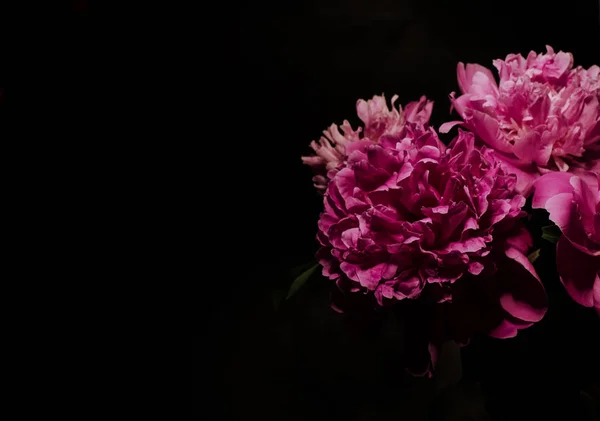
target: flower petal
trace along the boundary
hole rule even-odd
[[[465,123],[461,120],[454,120],[456,121],[452,121],[444,123],[439,127],[438,131],[441,133],[448,133],[454,126],[458,125],[462,125]]]
[[[557,266],[561,281],[572,299],[583,306],[592,307],[595,305],[594,289],[596,283],[600,282],[598,272],[600,269],[600,256],[591,256],[575,248],[568,239],[562,236],[557,243]]]
[[[501,164],[507,174],[513,174],[517,177],[516,190],[524,196],[528,196],[536,179],[539,175],[537,168],[532,165],[524,165],[504,154],[500,153],[496,153],[495,158],[502,163]]]
[[[525,255],[515,248],[510,247],[505,251],[506,255],[509,259],[506,265],[506,278],[503,284],[504,293],[500,296],[500,302],[504,310],[516,318],[528,322],[536,322],[542,319],[547,310],[547,297],[543,286],[534,268]]]
[[[491,147],[499,151],[507,153],[512,153],[513,149],[512,145],[506,140],[500,129],[498,121],[493,117],[481,111],[475,110],[471,110],[472,114],[472,119],[470,123],[473,127],[473,130]]]
[[[497,90],[496,82],[490,70],[480,65],[468,63],[466,66],[460,61],[457,66],[457,75],[458,83],[462,93],[466,93],[470,91],[474,82],[478,83],[483,88],[487,91],[492,91]]]
[[[534,323],[516,323],[511,320],[503,319],[500,324],[487,333],[490,336],[499,339],[506,339],[515,337],[518,333],[519,329],[529,327]]]
[[[572,174],[563,172],[554,172],[551,172],[544,175],[535,181],[534,186],[535,191],[534,192],[532,206],[534,208],[546,208],[546,202],[557,194],[568,193],[573,193],[573,187],[570,182]]]

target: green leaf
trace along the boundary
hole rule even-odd
[[[527,256],[528,260],[532,263],[534,263],[540,255],[540,253],[541,249],[538,249],[531,253]]]
[[[315,259],[311,259],[311,260],[303,264],[294,267],[290,270],[288,274],[289,278],[295,279],[309,269],[313,267],[317,263]]]
[[[287,295],[286,300],[295,295],[300,288],[305,284],[312,274],[319,266],[318,262],[312,266],[296,278],[291,285]]]
[[[542,227],[542,238],[552,243],[557,243],[557,242],[561,235],[560,229],[555,225],[554,224],[548,226]]]

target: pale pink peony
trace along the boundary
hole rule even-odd
[[[335,281],[344,296],[371,296],[379,306],[401,301],[404,306],[411,306],[407,343],[417,351],[411,365],[412,373],[429,373],[434,366],[439,345],[449,338],[465,344],[472,333],[481,331],[500,339],[515,336],[518,330],[539,321],[547,311],[545,291],[533,267],[525,256],[531,245],[531,238],[522,224],[524,197],[515,192],[516,176],[507,174],[495,159],[493,150],[475,148],[473,134],[461,131],[447,150],[433,130],[420,127],[397,135],[381,135],[377,144],[367,140],[353,142],[348,152],[347,164],[333,176],[324,197],[324,210],[319,221],[318,239],[321,245],[318,255],[324,275]]]
[[[589,307],[594,307],[600,315],[600,192],[599,188],[600,180],[600,174],[593,172],[582,172],[577,175],[558,172],[553,172],[540,177],[534,184],[535,189],[532,204],[534,208],[545,208],[550,213],[550,218],[561,229],[562,233],[557,245],[557,266],[560,278],[570,296],[579,304]]]
[[[453,106],[465,121],[446,123],[440,127],[440,132],[447,132],[454,124],[463,124],[475,133],[486,144],[499,152],[496,156],[518,177],[517,188],[523,195],[529,192],[533,182],[539,175],[553,170],[568,171],[579,168],[600,170],[600,67],[593,66],[586,70],[580,67],[573,69],[573,58],[570,53],[560,52],[556,53],[547,45],[547,54],[538,54],[532,51],[526,59],[520,55],[510,54],[503,60],[494,60],[493,64],[498,69],[500,81],[498,85],[490,70],[480,65],[459,63],[457,71],[459,85],[462,95],[456,98],[451,94]]]
[[[370,100],[366,101],[361,99],[356,103],[357,114],[364,124],[364,129],[360,127],[355,131],[346,119],[341,126],[341,134],[337,125],[332,124],[323,134],[318,143],[314,141],[309,145],[317,155],[302,157],[303,163],[311,166],[315,174],[313,180],[315,187],[321,191],[325,190],[329,180],[346,160],[348,154],[346,148],[354,142],[361,140],[368,140],[376,144],[382,135],[400,135],[407,125],[427,126],[431,115],[433,103],[422,96],[418,102],[409,102],[403,111],[401,106],[397,110],[394,104],[398,98],[397,94],[393,96],[391,102],[391,109],[388,109],[384,95],[380,96],[375,96]]]

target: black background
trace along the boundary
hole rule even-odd
[[[316,223],[322,202],[312,187],[310,169],[301,165],[300,156],[310,153],[308,146],[328,125],[348,119],[356,126],[355,101],[378,94],[399,95],[401,105],[425,95],[435,101],[434,127],[450,119],[448,94],[457,89],[455,69],[458,61],[479,63],[492,68],[492,60],[513,53],[544,52],[546,44],[574,54],[576,65],[588,66],[600,62],[598,2],[591,0],[552,4],[544,1],[496,2],[421,0],[315,1],[227,4],[228,9],[206,40],[218,55],[200,64],[211,76],[196,75],[199,84],[212,92],[197,99],[211,110],[198,110],[197,124],[202,127],[199,142],[212,145],[210,155],[201,157],[199,165],[207,172],[198,180],[202,206],[199,247],[211,249],[208,256],[201,250],[199,295],[191,297],[194,311],[194,413],[198,416],[209,414],[227,419],[428,419],[482,419],[482,404],[491,419],[578,419],[588,411],[583,394],[597,378],[600,327],[594,313],[569,301],[553,270],[553,245],[538,242],[543,254],[536,264],[550,294],[551,308],[544,320],[512,340],[500,341],[477,337],[464,351],[466,384],[479,384],[484,392],[472,394],[462,391],[432,403],[430,382],[409,379],[399,366],[394,340],[373,333],[372,325],[352,330],[328,306],[328,286],[317,280],[275,312],[272,300],[291,283],[290,268],[310,260],[316,249]]]

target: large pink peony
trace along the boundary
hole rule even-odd
[[[550,219],[557,224],[563,234],[560,238],[557,245],[557,266],[560,278],[570,296],[579,304],[589,307],[594,307],[600,315],[600,192],[599,188],[600,180],[600,174],[593,172],[582,172],[576,175],[567,173],[553,172],[543,176],[536,181],[533,202],[533,208],[545,208],[550,214]]]
[[[360,140],[368,140],[376,144],[382,135],[401,135],[407,126],[427,126],[432,112],[433,103],[422,96],[418,102],[409,102],[403,110],[401,106],[397,110],[394,105],[399,96],[393,95],[391,102],[391,109],[388,108],[384,95],[380,96],[375,96],[370,100],[358,100],[356,106],[358,116],[364,124],[364,130],[360,127],[355,131],[346,119],[341,126],[341,134],[337,125],[332,124],[323,134],[318,143],[314,141],[310,145],[317,155],[302,157],[302,161],[313,168],[315,175],[313,179],[315,187],[321,191],[325,190],[329,180],[345,161],[348,155],[347,149],[351,144]]]
[[[379,137],[378,143],[367,140],[353,142],[346,150],[348,163],[333,176],[324,197],[325,209],[319,220],[318,239],[322,246],[317,254],[325,275],[334,281],[345,296],[356,294],[370,296],[380,305],[402,302],[413,308],[409,315],[407,332],[412,339],[406,342],[415,350],[412,368],[413,373],[428,373],[434,367],[439,346],[449,338],[465,344],[473,332],[484,332],[500,339],[515,336],[518,330],[539,321],[547,311],[545,291],[533,267],[525,256],[531,245],[531,238],[521,221],[525,199],[515,191],[515,176],[505,173],[496,160],[492,150],[475,148],[473,134],[461,131],[447,150],[433,130],[420,127],[398,135],[386,134]]]
[[[439,130],[446,133],[453,125],[462,123],[472,131],[489,146],[499,152],[497,156],[518,176],[517,188],[523,195],[529,192],[533,182],[539,175],[552,170],[569,171],[574,168],[600,169],[600,67],[593,66],[586,70],[580,67],[573,69],[573,58],[570,53],[556,52],[548,45],[546,54],[537,54],[533,51],[525,58],[520,55],[510,54],[504,59],[492,62],[499,72],[500,81],[498,85],[490,70],[477,64],[458,64],[458,82],[462,95],[456,98],[451,94],[453,106],[465,121],[445,123]]]

